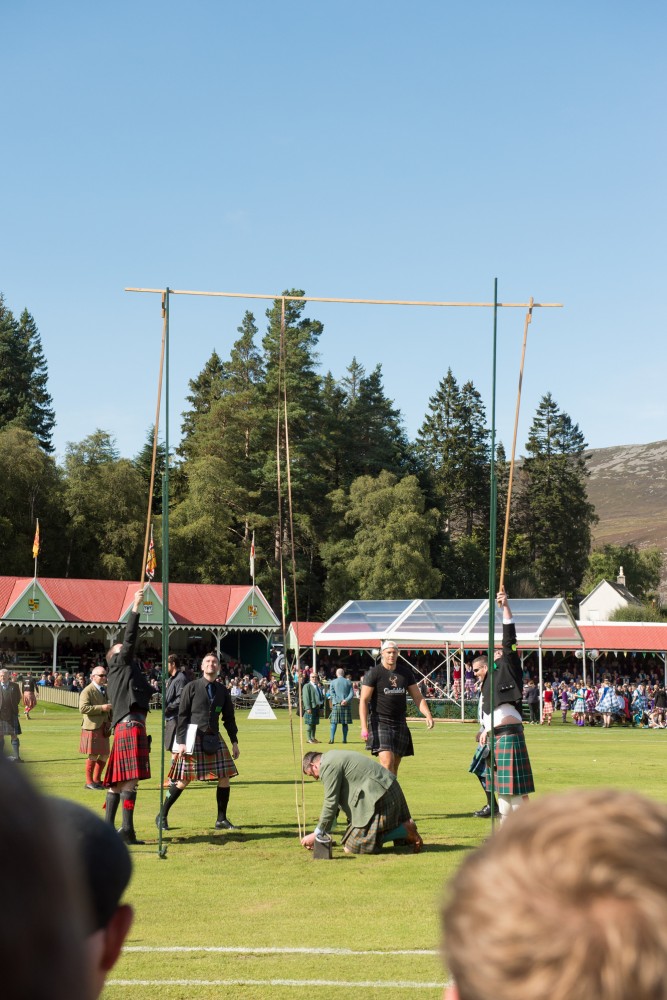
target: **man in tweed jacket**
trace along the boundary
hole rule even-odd
[[[376,760],[352,751],[330,751],[324,754],[313,752],[307,753],[303,759],[303,772],[323,783],[325,797],[317,827],[314,832],[301,839],[302,846],[312,850],[316,837],[329,832],[340,809],[345,813],[349,825],[342,838],[345,853],[378,853],[382,848],[383,843],[389,840],[407,840],[417,854],[421,849],[423,842],[411,817],[407,803],[396,777]]]

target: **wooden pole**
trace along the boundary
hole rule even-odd
[[[156,411],[154,427],[151,469],[147,517],[144,548],[140,579],[140,585],[143,586],[145,579],[149,543],[155,473],[160,412],[167,328],[167,318],[168,308],[166,302],[169,291],[162,289],[162,307],[163,325],[160,362]]]
[[[506,558],[509,530],[510,511],[513,483],[516,447],[524,365],[526,349],[528,329],[532,319],[533,300],[531,296],[525,321],[520,367],[513,436],[508,486],[500,573],[499,590],[504,591],[504,585]]]
[[[503,303],[485,302],[429,301],[413,300],[324,297],[250,293],[218,292],[187,290],[170,290],[170,294],[198,296],[274,300],[332,303],[380,305],[394,305],[418,307],[444,307],[465,308],[469,307],[488,308],[527,308],[530,304],[530,308],[563,308],[563,303],[521,303],[509,302]],[[125,292],[148,293],[163,293],[162,289],[131,287],[125,287]]]

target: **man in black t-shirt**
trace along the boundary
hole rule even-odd
[[[434,724],[426,699],[422,695],[411,669],[407,663],[398,661],[398,648],[395,642],[386,639],[381,648],[381,663],[371,668],[362,679],[359,710],[362,738],[373,755],[378,756],[379,762],[392,773],[397,774],[401,759],[414,754],[412,738],[406,720],[407,693],[409,694],[426,720],[428,729],[432,729]]]

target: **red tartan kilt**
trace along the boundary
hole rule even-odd
[[[36,697],[34,692],[25,691],[22,696],[24,708],[26,712],[32,711],[36,705]]]
[[[79,753],[91,756],[99,756],[105,758],[109,756],[109,737],[104,736],[103,729],[99,728],[94,730],[82,729],[80,738]]]
[[[122,721],[115,726],[113,743],[104,779],[105,787],[131,780],[143,780],[151,778],[149,750],[149,741],[144,724],[138,721],[132,720],[126,722]]]

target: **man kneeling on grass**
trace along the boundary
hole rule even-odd
[[[405,797],[396,777],[375,760],[353,751],[330,751],[326,753],[310,752],[305,754],[302,767],[305,774],[323,782],[325,797],[317,829],[301,839],[302,846],[311,850],[317,836],[329,832],[341,808],[345,814],[349,824],[341,840],[346,853],[363,854],[379,853],[386,841],[407,841],[417,854],[421,849],[423,842],[412,819]]]

